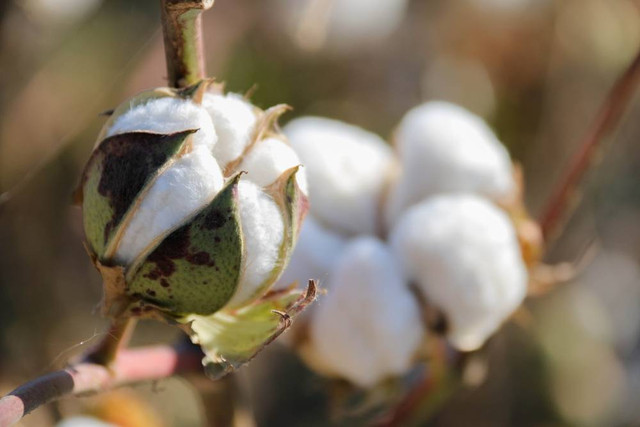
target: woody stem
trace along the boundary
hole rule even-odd
[[[205,77],[205,69],[203,56],[201,12],[208,9],[213,5],[214,0],[161,0],[162,24],[169,85],[176,88],[183,88],[195,83]]]

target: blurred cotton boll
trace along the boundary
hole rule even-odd
[[[513,226],[506,214],[485,199],[471,194],[453,194],[436,196],[416,205],[405,213],[392,231],[390,239],[394,253],[401,262],[403,269],[409,280],[413,281],[432,305],[443,311],[448,323],[447,336],[455,347],[463,351],[472,351],[482,346],[488,337],[493,334],[521,303],[525,297],[527,285],[527,274]]]
[[[468,2],[479,8],[488,12],[509,13],[523,12],[532,6],[539,6],[548,3],[548,0],[468,0]]]
[[[63,420],[56,425],[56,427],[118,427],[114,424],[108,423],[100,420],[96,418],[88,416],[77,416],[69,418]]]
[[[288,31],[301,48],[311,50],[327,47],[333,50],[346,51],[366,45],[373,45],[387,38],[399,25],[403,20],[409,0],[378,0],[374,2],[367,0],[279,0]]]
[[[510,157],[507,151],[486,123],[479,117],[456,105],[444,102],[427,102],[409,111],[402,120],[396,132],[396,142],[402,165],[402,172],[391,190],[386,208],[387,223],[391,226],[405,209],[429,196],[440,193],[453,192],[470,192],[485,196],[494,200],[507,199],[515,190],[515,185]]]
[[[316,117],[304,117],[292,121],[283,130],[305,167],[309,186],[309,193],[312,200],[310,211],[319,222],[335,230],[349,234],[375,234],[379,224],[378,211],[388,178],[395,164],[393,152],[380,137],[363,129],[334,120]]]
[[[374,237],[359,237],[349,244],[339,262],[330,281],[330,293],[319,302],[311,323],[309,344],[302,354],[311,365],[325,374],[344,378],[361,387],[370,387],[389,377],[401,375],[410,368],[425,334],[418,305],[413,295],[402,278],[397,262],[385,244]]]
[[[347,238],[335,232],[324,227],[315,220],[312,215],[308,215],[303,224],[298,241],[287,268],[274,287],[276,289],[283,289],[296,282],[303,287],[309,279],[317,279],[322,287],[327,287],[329,283],[328,278],[342,256],[347,244]]]
[[[54,24],[72,24],[81,20],[96,10],[102,4],[102,0],[27,0],[23,2],[23,7],[34,17],[38,20],[49,25]]]

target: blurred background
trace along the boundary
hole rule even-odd
[[[262,108],[283,102],[295,107],[282,121],[309,114],[339,119],[367,128],[390,140],[395,126],[408,109],[430,98],[453,101],[486,118],[524,170],[527,203],[537,217],[570,155],[576,150],[611,85],[640,48],[640,0],[219,0],[203,18],[208,72],[235,92],[253,91],[252,100]],[[98,115],[143,89],[166,84],[158,0],[22,0],[0,2],[0,389],[5,394],[25,380],[60,366],[99,338],[106,325],[95,310],[102,294],[99,276],[84,253],[80,211],[71,205],[71,194],[104,119]],[[634,102],[617,134],[609,142],[598,168],[589,175],[577,210],[546,257],[549,262],[580,262],[579,277],[544,296],[528,301],[516,320],[505,326],[478,356],[487,362],[486,380],[458,392],[432,421],[434,426],[640,426],[640,185],[640,150],[633,149],[640,137],[640,103]],[[243,395],[241,421],[246,425],[357,425],[357,421],[332,418],[326,381],[310,373],[295,356],[282,347],[273,346],[239,374],[232,388]],[[173,378],[96,399],[66,401],[25,418],[23,426],[45,426],[73,413],[106,411],[120,400],[133,404],[146,420],[140,426],[204,426],[208,403],[225,384],[202,384]],[[141,323],[133,344],[172,342],[179,334],[164,325]]]

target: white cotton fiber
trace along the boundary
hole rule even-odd
[[[118,117],[107,131],[106,137],[129,132],[144,131],[166,134],[174,133],[192,129],[199,129],[192,136],[193,145],[206,147],[211,150],[217,142],[217,135],[210,117],[204,109],[191,101],[179,98],[166,97],[164,98],[154,99],[134,107]]]
[[[218,142],[214,148],[214,155],[223,169],[230,161],[239,157],[249,142],[256,120],[255,107],[247,101],[241,95],[231,93],[224,95],[210,93],[206,93],[203,99],[202,105],[208,113],[214,125],[218,138]]]
[[[406,208],[434,194],[450,192],[470,192],[484,195],[495,200],[507,197],[514,191],[515,185],[512,173],[512,166],[508,152],[484,121],[479,117],[456,105],[444,102],[428,102],[410,110],[401,121],[396,133],[396,141],[402,164],[402,175],[393,187],[388,199],[387,212],[387,223],[392,224]]]
[[[479,348],[519,306],[526,294],[527,274],[513,226],[506,214],[485,199],[474,195],[453,194],[436,196],[415,206],[407,211],[392,231],[390,240],[394,253],[401,262],[406,275],[419,286],[430,303],[442,310],[449,323],[448,337],[454,346],[463,351],[470,351]]]
[[[314,117],[295,119],[284,128],[284,132],[288,137],[292,146],[300,158],[306,170],[311,201],[310,211],[316,218],[339,231],[352,234],[368,233],[373,235],[377,229],[379,205],[389,173],[394,163],[393,153],[381,138],[360,128],[334,120]]]
[[[307,215],[302,225],[297,243],[288,265],[273,289],[283,289],[298,281],[299,288],[307,285],[309,279],[317,280],[324,289],[329,283],[329,277],[342,255],[347,244],[347,238],[320,225],[311,215]],[[314,305],[308,308],[313,309]]]
[[[251,181],[263,187],[270,185],[277,180],[283,172],[293,167],[301,165],[301,161],[293,149],[287,144],[281,140],[274,138],[269,138],[258,142],[247,154],[238,169],[247,172],[246,178]],[[303,193],[307,194],[307,183],[306,174],[303,167],[297,171],[296,178],[298,185]]]
[[[126,227],[115,254],[115,260],[127,266],[134,261],[138,256],[161,236],[165,235],[182,224],[195,215],[210,202],[222,187],[224,182],[222,173],[214,158],[206,147],[199,146],[189,153],[178,159],[158,177],[149,190],[142,198],[135,214]]]
[[[361,387],[370,387],[389,377],[401,375],[410,369],[425,333],[417,303],[402,277],[398,264],[389,250],[382,242],[372,237],[360,237],[349,244],[332,277],[329,293],[318,300],[310,327],[310,342],[304,353],[316,369],[344,378]]]
[[[114,424],[108,423],[96,418],[88,416],[73,416],[75,417],[66,418],[57,423],[55,427],[118,427]]]
[[[242,178],[238,187],[240,219],[244,238],[244,254],[240,281],[236,292],[228,304],[228,307],[235,307],[251,300],[259,289],[271,275],[278,262],[280,262],[279,253],[284,237],[284,224],[281,212],[274,200],[255,184]]]

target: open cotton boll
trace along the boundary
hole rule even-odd
[[[508,152],[484,121],[479,117],[456,105],[444,102],[427,102],[409,111],[402,120],[396,132],[396,140],[402,163],[402,174],[389,195],[387,209],[387,220],[391,224],[395,221],[404,209],[433,194],[447,192],[473,192],[495,199],[507,198],[515,189],[511,162]]]
[[[115,260],[129,266],[145,249],[150,249],[150,245],[158,239],[184,223],[209,203],[223,186],[224,180],[221,170],[216,161],[206,147],[198,146],[191,152],[179,158],[159,175],[148,191],[142,198],[136,212],[125,229],[115,254]]]
[[[406,212],[392,231],[390,240],[394,253],[401,262],[407,276],[416,283],[430,303],[442,310],[448,321],[448,337],[454,346],[463,351],[470,351],[479,348],[485,341],[521,303],[526,294],[527,274],[513,226],[506,214],[484,198],[468,194],[438,195],[413,207]]]
[[[242,304],[254,297],[256,293],[273,273],[280,259],[280,250],[284,237],[284,221],[280,210],[275,201],[256,184],[242,178],[238,187],[238,198],[240,219],[244,241],[244,253],[241,277],[236,292],[228,303],[228,307],[234,307]]]
[[[191,129],[199,130],[193,134],[192,141],[194,146],[202,146],[212,149],[216,143],[217,137],[212,120],[204,109],[190,100],[178,98],[165,97],[157,99],[152,99],[145,103],[135,106],[117,118],[107,132],[106,137],[130,132],[143,131],[165,134],[180,132]]]
[[[361,387],[371,387],[386,378],[403,374],[410,368],[425,334],[417,302],[403,279],[397,262],[385,244],[375,238],[366,236],[355,239],[347,247],[331,279],[330,292],[317,303],[310,330],[310,342],[307,351],[313,354],[309,361],[318,369],[340,376]]]
[[[75,416],[73,417],[64,419],[57,423],[55,427],[118,427],[114,424],[108,423],[96,418],[88,416]]]
[[[387,176],[393,165],[394,160],[392,151],[380,137],[361,128],[330,119],[313,117],[295,119],[284,128],[284,132],[288,137],[291,144],[305,166],[311,200],[310,212],[320,221],[343,232],[354,234],[374,234],[377,228],[379,203],[386,184]]]
[[[316,279],[324,289],[329,283],[328,279],[342,255],[347,244],[347,238],[320,225],[311,215],[307,215],[301,229],[295,249],[287,267],[273,289],[283,289],[296,282],[301,286],[306,286],[309,279]],[[313,305],[308,309],[313,309]]]
[[[284,142],[276,138],[269,138],[258,142],[247,154],[238,169],[247,172],[247,179],[261,186],[265,187],[276,181],[284,171],[301,164],[300,159],[292,148]],[[305,169],[301,168],[296,175],[296,180],[298,185],[303,193],[307,195],[307,183]]]
[[[230,161],[239,157],[249,142],[252,131],[256,120],[255,107],[238,94],[229,93],[225,95],[206,93],[203,99],[202,105],[209,115],[215,127],[218,138],[218,142],[214,148],[214,155],[223,169]]]

